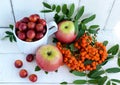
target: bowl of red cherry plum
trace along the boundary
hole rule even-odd
[[[28,17],[25,17],[15,23],[15,27],[13,31],[14,34],[16,38],[18,47],[20,50],[22,52],[26,54],[34,53],[32,54],[34,54],[38,47],[42,45],[47,44],[48,38],[51,35],[55,33],[58,29],[57,24],[53,21],[46,23],[46,20],[42,19],[38,14],[33,14]]]

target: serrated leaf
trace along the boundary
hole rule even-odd
[[[73,4],[71,4],[70,9],[68,13],[68,18],[69,18],[73,15],[75,7],[75,5]]]
[[[111,53],[112,55],[116,55],[119,49],[119,45],[117,44],[113,46],[106,52],[109,54]]]
[[[82,23],[86,24],[91,21],[95,19],[96,15],[95,14],[91,16],[82,20]]]
[[[41,12],[45,13],[54,12],[52,10],[42,10]]]
[[[112,68],[110,68],[106,69],[106,72],[111,73],[116,73],[120,72],[120,68],[114,67]]]
[[[98,82],[98,80],[96,79],[91,79],[93,80],[88,80],[88,83],[91,84],[97,84]]]
[[[117,63],[120,68],[120,50],[118,53],[118,56]]]
[[[51,5],[47,4],[49,3],[43,2],[44,7],[45,7],[49,9],[51,9]]]
[[[13,32],[8,31],[4,32],[9,35],[13,35]]]
[[[40,71],[41,70],[39,66],[36,66],[35,69],[35,71]]]
[[[99,27],[99,25],[92,25],[88,28],[91,29],[95,29]]]
[[[75,29],[75,34],[78,34],[79,30],[78,29],[78,21],[76,19],[74,23]]]
[[[56,8],[56,12],[59,13],[61,9],[60,5],[59,4]]]
[[[84,6],[80,7],[80,8],[77,13],[75,17],[75,20],[79,20],[82,15],[83,15],[84,11]]]
[[[55,22],[57,23],[58,20],[60,16],[56,13],[54,17]]]
[[[120,80],[118,79],[111,79],[111,81],[118,83],[120,83]]]
[[[105,73],[105,71],[103,70],[99,71],[97,71],[93,73],[92,73],[90,77],[93,78],[95,78]]]
[[[86,84],[88,82],[85,80],[76,80],[72,82],[75,84]]]
[[[112,85],[117,85],[117,84],[112,82]]]
[[[107,46],[108,42],[109,41],[104,41],[103,44],[105,46]]]
[[[52,11],[54,11],[56,7],[56,5],[54,3],[52,6]]]
[[[9,26],[12,31],[14,27],[14,26],[10,24]]]
[[[88,32],[91,34],[97,34],[99,29],[88,29]]]
[[[59,17],[57,21],[57,23],[58,23],[63,20],[64,20],[64,17],[66,16],[62,15],[60,16]]]
[[[76,71],[71,71],[71,73],[77,76],[85,76],[86,74],[87,73]]]
[[[17,37],[13,36],[13,39],[16,43],[16,38]]]
[[[110,81],[111,80],[107,81],[106,85],[110,85]]]
[[[101,78],[98,80],[98,85],[104,85],[105,81],[107,80],[107,76],[105,76]]]
[[[64,81],[64,82],[59,83],[62,85],[67,85],[67,82]]]
[[[62,8],[62,12],[63,14],[67,14],[67,4],[63,4]]]

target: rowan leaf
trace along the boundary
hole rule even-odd
[[[60,5],[59,4],[56,8],[56,12],[59,13],[61,9]]]
[[[107,80],[107,76],[105,76],[101,78],[98,80],[98,85],[104,85],[105,81]]]
[[[84,6],[82,6],[78,11],[75,17],[75,20],[79,20],[82,15],[83,15],[84,11]]]
[[[110,68],[106,69],[106,72],[111,73],[116,73],[120,72],[120,68],[114,67],[112,68]]]
[[[49,9],[51,9],[51,5],[47,4],[49,3],[43,2],[44,7],[45,7]]]
[[[108,53],[109,54],[116,55],[119,49],[119,45],[117,44],[113,46],[107,51]]]
[[[67,82],[64,81],[64,82],[59,83],[62,85],[67,85]]]
[[[52,10],[42,10],[41,12],[45,13],[54,12]]]
[[[95,14],[91,16],[82,20],[82,23],[86,24],[91,21],[95,19],[96,15]]]
[[[62,12],[63,14],[67,14],[67,4],[63,4],[62,8]]]
[[[110,85],[110,81],[111,80],[107,81],[106,85]]]
[[[70,18],[73,14],[75,9],[75,5],[73,4],[71,4],[68,14],[68,18]]]
[[[76,80],[72,82],[75,84],[86,84],[88,82],[85,80]]]
[[[120,80],[118,79],[111,79],[111,81],[118,83],[120,83]]]
[[[88,83],[91,84],[97,84],[98,82],[98,80],[96,79],[95,79],[88,80]]]
[[[77,76],[85,76],[86,74],[87,73],[76,71],[71,71],[71,73]]]
[[[118,53],[118,56],[117,63],[120,68],[120,50]]]
[[[105,46],[107,46],[108,42],[109,41],[104,41],[103,44]]]

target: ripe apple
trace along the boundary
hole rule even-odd
[[[48,72],[50,71],[54,71],[58,69],[58,67],[60,67],[61,66],[63,62],[63,58],[61,53],[58,48],[52,45],[44,45],[39,48],[38,49],[36,52],[36,62],[39,67],[44,70]]]
[[[67,43],[67,44],[72,42],[76,39],[75,28],[74,23],[71,21],[63,21],[59,23],[58,26],[58,30],[55,34],[56,38],[61,42],[63,43]]]

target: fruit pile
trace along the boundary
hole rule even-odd
[[[38,14],[33,14],[28,17],[25,17],[21,20],[17,22],[16,22],[15,26],[16,30],[15,28],[16,32],[16,34],[18,38],[24,41],[30,42],[39,40],[40,39],[44,36],[47,30],[46,27],[46,22],[43,18],[42,20]]]
[[[28,75],[28,71],[25,69],[21,69],[19,72],[19,76],[22,78],[26,78]],[[15,67],[17,68],[21,68],[23,66],[23,62],[20,60],[16,60],[14,63]],[[35,74],[30,74],[29,76],[29,80],[32,82],[36,82],[37,80],[37,75]],[[32,62],[34,59],[34,55],[30,54],[29,53],[26,57],[26,61],[28,62]]]
[[[81,71],[86,71],[86,70],[88,71],[95,70],[98,64],[100,64],[104,62],[107,57],[107,52],[106,48],[102,43],[96,42],[93,44],[92,45],[92,40],[91,36],[89,36],[86,34],[84,34],[84,35],[74,42],[74,46],[77,50],[75,52],[71,52],[70,49],[66,48],[66,45],[61,43],[62,42],[57,42],[57,46],[63,55],[64,60],[63,58],[65,64],[72,70]]]

